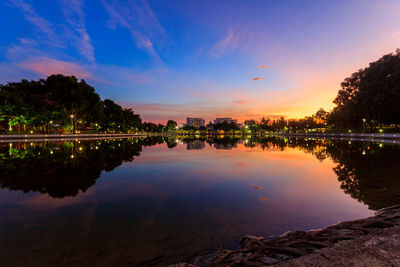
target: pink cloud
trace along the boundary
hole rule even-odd
[[[229,52],[227,53],[233,52],[236,48],[238,44],[239,40],[239,34],[234,32],[231,26],[229,29],[227,35],[213,46],[209,51],[210,56],[214,58],[215,58],[222,56],[225,52]]]
[[[92,74],[87,71],[82,67],[77,64],[43,57],[35,57],[22,62],[16,65],[21,68],[35,72],[43,75],[48,76],[52,74],[58,74],[71,75],[75,76],[79,78],[93,78]]]
[[[255,81],[261,80],[264,78],[262,77],[256,77],[251,80]]]
[[[262,65],[261,64],[260,69],[267,69],[270,67],[267,65]]]

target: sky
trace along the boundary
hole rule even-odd
[[[131,108],[146,121],[165,123],[170,118],[184,123],[186,117],[204,117],[207,122],[217,117],[232,117],[241,121],[252,118],[258,120],[262,117],[275,117],[298,118],[314,114],[320,107],[330,111],[334,106],[333,101],[345,77],[400,47],[400,1],[396,0],[300,0],[165,0],[161,1],[143,0],[118,1],[114,0],[1,0],[0,8],[0,84],[25,79],[38,79],[54,73],[72,75],[85,80],[94,87],[102,99],[109,98],[127,108]]]

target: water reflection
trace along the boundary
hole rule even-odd
[[[173,263],[204,250],[222,247],[235,247],[243,234],[264,235],[280,234],[288,230],[300,230],[323,227],[341,220],[347,220],[369,215],[371,211],[400,202],[400,166],[397,161],[400,155],[400,147],[390,144],[309,139],[259,138],[234,139],[225,137],[193,138],[153,138],[85,141],[0,144],[0,186],[5,190],[0,190],[0,262],[5,265],[144,265]]]
[[[143,147],[164,143],[171,149],[176,147],[178,143],[174,138],[154,137],[145,138],[110,140],[53,142],[0,144],[0,187],[12,190],[20,190],[24,192],[39,192],[55,198],[62,198],[68,196],[75,196],[80,192],[84,192],[96,182],[102,171],[109,172],[125,162],[130,162],[140,155]],[[373,210],[400,203],[400,165],[397,161],[400,157],[400,151],[399,146],[379,143],[324,140],[320,139],[283,138],[275,137],[242,139],[225,137],[219,138],[211,137],[209,138],[183,138],[179,140],[186,145],[186,150],[200,150],[205,149],[206,143],[217,149],[235,149],[238,144],[242,144],[247,148],[259,147],[263,150],[274,150],[283,151],[288,148],[295,148],[310,154],[322,161],[329,157],[337,164],[333,169],[345,193],[369,206]]]
[[[280,147],[282,150],[286,147],[291,147],[300,149],[305,152],[311,154],[321,161],[330,158],[337,164],[333,169],[341,185],[340,186],[345,193],[367,205],[371,210],[377,210],[392,205],[400,204],[400,165],[398,160],[400,157],[400,150],[399,146],[389,144],[366,142],[338,141],[317,139],[296,139],[275,138],[269,139],[256,140],[263,149],[271,145]]]
[[[96,179],[100,177],[102,171],[109,172],[113,170],[124,162],[131,162],[135,157],[139,156],[143,146],[151,146],[164,141],[163,138],[155,137],[150,138],[126,140],[128,139],[115,140],[79,141],[32,143],[12,143],[0,146],[0,184],[1,188],[6,188],[10,190],[20,190],[26,193],[31,192],[39,192],[55,198],[62,198],[68,196],[76,196],[79,192],[84,192],[90,187],[95,184]]]

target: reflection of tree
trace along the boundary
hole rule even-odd
[[[12,190],[21,190],[24,192],[36,192],[45,193],[55,198],[60,198],[77,195],[80,191],[84,192],[91,186],[95,184],[97,178],[100,177],[102,171],[111,171],[123,163],[132,161],[135,156],[139,156],[143,146],[152,145],[164,141],[158,138],[148,138],[143,140],[135,139],[129,140],[129,139],[113,141],[109,140],[80,142],[76,141],[72,142],[56,143],[40,143],[29,145],[25,143],[17,144],[13,144],[13,147],[4,146],[0,146],[0,187]]]
[[[235,147],[237,147],[237,143],[241,141],[239,138],[228,137],[227,136],[220,138],[213,138],[209,141],[213,143],[215,148],[218,149],[231,149]]]
[[[341,183],[341,187],[346,193],[368,205],[371,209],[376,210],[388,206],[400,203],[400,165],[398,161],[400,154],[399,148],[395,146],[387,146],[380,148],[375,144],[368,144],[369,149],[365,152],[360,146],[351,146],[341,151],[336,150],[331,152],[331,156],[338,164],[333,171],[338,175],[338,179]]]
[[[376,143],[338,141],[303,138],[262,137],[262,138],[252,137],[244,141],[245,147],[254,147],[258,146],[265,150],[283,150],[290,147],[296,148],[311,154],[321,161],[329,157],[338,165],[333,169],[345,193],[369,206],[370,209],[376,210],[388,206],[400,203],[400,165],[398,160],[400,157],[400,147],[393,145],[384,145]],[[222,142],[229,142],[225,140]]]
[[[177,146],[178,143],[177,142],[175,138],[168,137],[164,137],[164,141],[167,143],[167,147],[171,149]]]
[[[388,206],[400,203],[400,165],[398,161],[400,157],[400,147],[393,145],[380,145],[376,143],[368,143],[341,141],[337,141],[306,139],[263,138],[258,140],[262,148],[269,149],[278,146],[283,149],[286,147],[295,147],[313,155],[318,159],[322,161],[329,157],[338,165],[332,169],[337,176],[342,188],[345,193],[369,206],[370,209],[376,210]]]
[[[111,171],[123,163],[132,161],[135,156],[139,156],[143,146],[150,146],[166,142],[169,148],[176,147],[176,140],[156,136],[143,139],[109,140],[80,142],[48,143],[39,143],[31,145],[24,143],[0,146],[0,187],[12,190],[21,190],[25,192],[36,192],[45,193],[56,198],[60,198],[77,195],[80,191],[84,192],[95,183],[102,171]],[[244,142],[245,147],[253,147],[258,146],[265,150],[276,150],[280,151],[292,147],[313,155],[321,161],[329,157],[337,164],[333,169],[345,193],[364,203],[374,210],[387,206],[400,203],[400,165],[398,161],[400,157],[400,147],[392,145],[381,145],[374,143],[369,143],[307,139],[268,137],[261,138],[253,137]],[[197,141],[212,144],[217,148],[228,149],[236,146],[240,139],[225,137],[204,139],[186,138],[182,141],[188,143]]]

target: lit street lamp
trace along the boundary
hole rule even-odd
[[[75,130],[73,118],[74,118],[74,115],[72,114],[70,115],[71,121],[71,126],[73,127],[72,132],[74,135]]]
[[[364,118],[362,119],[363,125],[363,133],[364,131],[364,130],[366,119]]]

